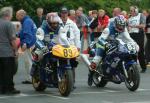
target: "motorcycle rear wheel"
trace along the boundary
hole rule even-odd
[[[44,91],[46,89],[46,85],[45,87],[44,83],[43,83],[39,80],[35,78],[37,77],[32,77],[32,84],[35,90],[38,91]]]
[[[134,91],[138,89],[140,83],[140,79],[139,66],[136,64],[132,64],[134,65],[131,65],[127,72],[128,74],[128,78],[125,79],[125,84],[127,88],[131,91]]]
[[[65,70],[63,77],[62,76],[61,81],[58,82],[58,87],[59,91],[62,96],[68,96],[72,90],[73,88],[73,74],[72,70]]]
[[[38,72],[39,69],[35,66],[33,66],[32,67],[33,70],[33,67],[37,70],[35,72],[34,70],[34,74],[32,76],[32,84],[35,90],[38,91],[44,91],[46,89],[46,85],[45,87],[44,83],[42,83],[41,79],[40,81],[39,70]]]

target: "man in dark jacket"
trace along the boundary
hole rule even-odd
[[[147,64],[150,64],[150,52],[149,54],[150,50],[150,11],[148,10],[143,10],[143,13],[146,17],[146,21],[145,32],[147,41],[145,47],[145,55]]]
[[[43,8],[37,8],[37,14],[33,19],[38,29],[42,24],[43,20],[45,20],[45,16],[43,14]]]

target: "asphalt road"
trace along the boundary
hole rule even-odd
[[[24,70],[18,70],[18,72],[16,76],[15,75],[15,80],[16,88],[20,90],[21,90],[21,94],[15,95],[0,95],[0,103],[150,103],[150,68],[148,68],[147,72],[142,74],[141,75],[141,81],[139,89],[135,92],[130,92],[126,87],[124,83],[118,85],[118,84],[109,83],[103,88],[98,88],[94,86],[90,87],[87,84],[87,78],[88,70],[82,62],[81,61],[78,68],[76,71],[76,86],[77,88],[67,97],[62,97],[59,93],[57,88],[48,88],[44,91],[46,92],[36,92],[33,88],[31,84],[21,84],[21,81],[24,80]]]

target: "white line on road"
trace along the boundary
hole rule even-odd
[[[47,94],[27,94],[21,93],[16,95],[12,95],[4,96],[0,97],[0,99],[5,99],[10,98],[14,97],[13,98],[26,97],[40,96],[48,96],[60,99],[67,100],[65,99],[70,99],[70,98],[58,96]]]
[[[30,95],[22,93],[19,94],[15,95],[9,95],[0,97],[0,99],[3,99],[15,97],[15,98],[22,97],[26,97],[37,96],[41,96],[46,94],[36,94]]]
[[[79,94],[95,94],[108,93],[115,92],[119,92],[121,91],[116,91],[108,90],[104,90],[106,91],[98,92],[82,92],[70,93],[72,94],[76,94],[74,95]]]
[[[78,94],[95,94],[108,93],[121,92],[123,91],[108,90],[103,90],[105,91],[97,92],[91,92],[85,91],[87,92],[82,92],[70,93],[76,95],[76,94],[80,95]],[[136,90],[140,92],[141,91],[150,91],[150,89],[140,89]],[[150,102],[149,101],[149,103],[150,103]]]
[[[122,102],[125,103],[150,103],[150,101],[142,101],[140,102]]]
[[[70,99],[70,98],[58,96],[50,95],[46,95],[48,96],[60,99],[64,99],[65,100]]]
[[[21,93],[17,95],[3,95],[5,96],[1,95],[3,96],[0,95],[0,99],[12,98],[13,96],[13,98],[26,97],[41,96],[48,96],[56,98],[65,100],[70,99],[70,98],[58,96],[56,96],[60,94],[54,93],[53,95],[47,94],[27,94]],[[98,94],[107,93],[122,92],[122,91],[108,90],[103,90],[105,91],[97,92],[92,92],[88,91],[84,92],[74,92],[70,94],[76,95],[89,94]],[[141,89],[136,90],[140,92],[141,91],[150,91],[150,89],[145,89],[139,88]],[[146,102],[148,101],[144,102],[123,102],[126,103],[150,103],[150,102]]]
[[[136,91],[150,91],[150,89],[143,89],[141,88]],[[150,102],[149,101],[149,103],[150,103]]]
[[[112,103],[114,102],[107,101],[103,101],[100,103]]]

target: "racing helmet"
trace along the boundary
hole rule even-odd
[[[57,13],[53,12],[52,13],[48,13],[46,17],[47,22],[50,27],[54,29],[56,29],[58,27],[60,20],[60,18]]]
[[[119,15],[115,17],[114,22],[115,29],[119,32],[124,32],[126,24],[126,23],[125,19],[123,15]]]

